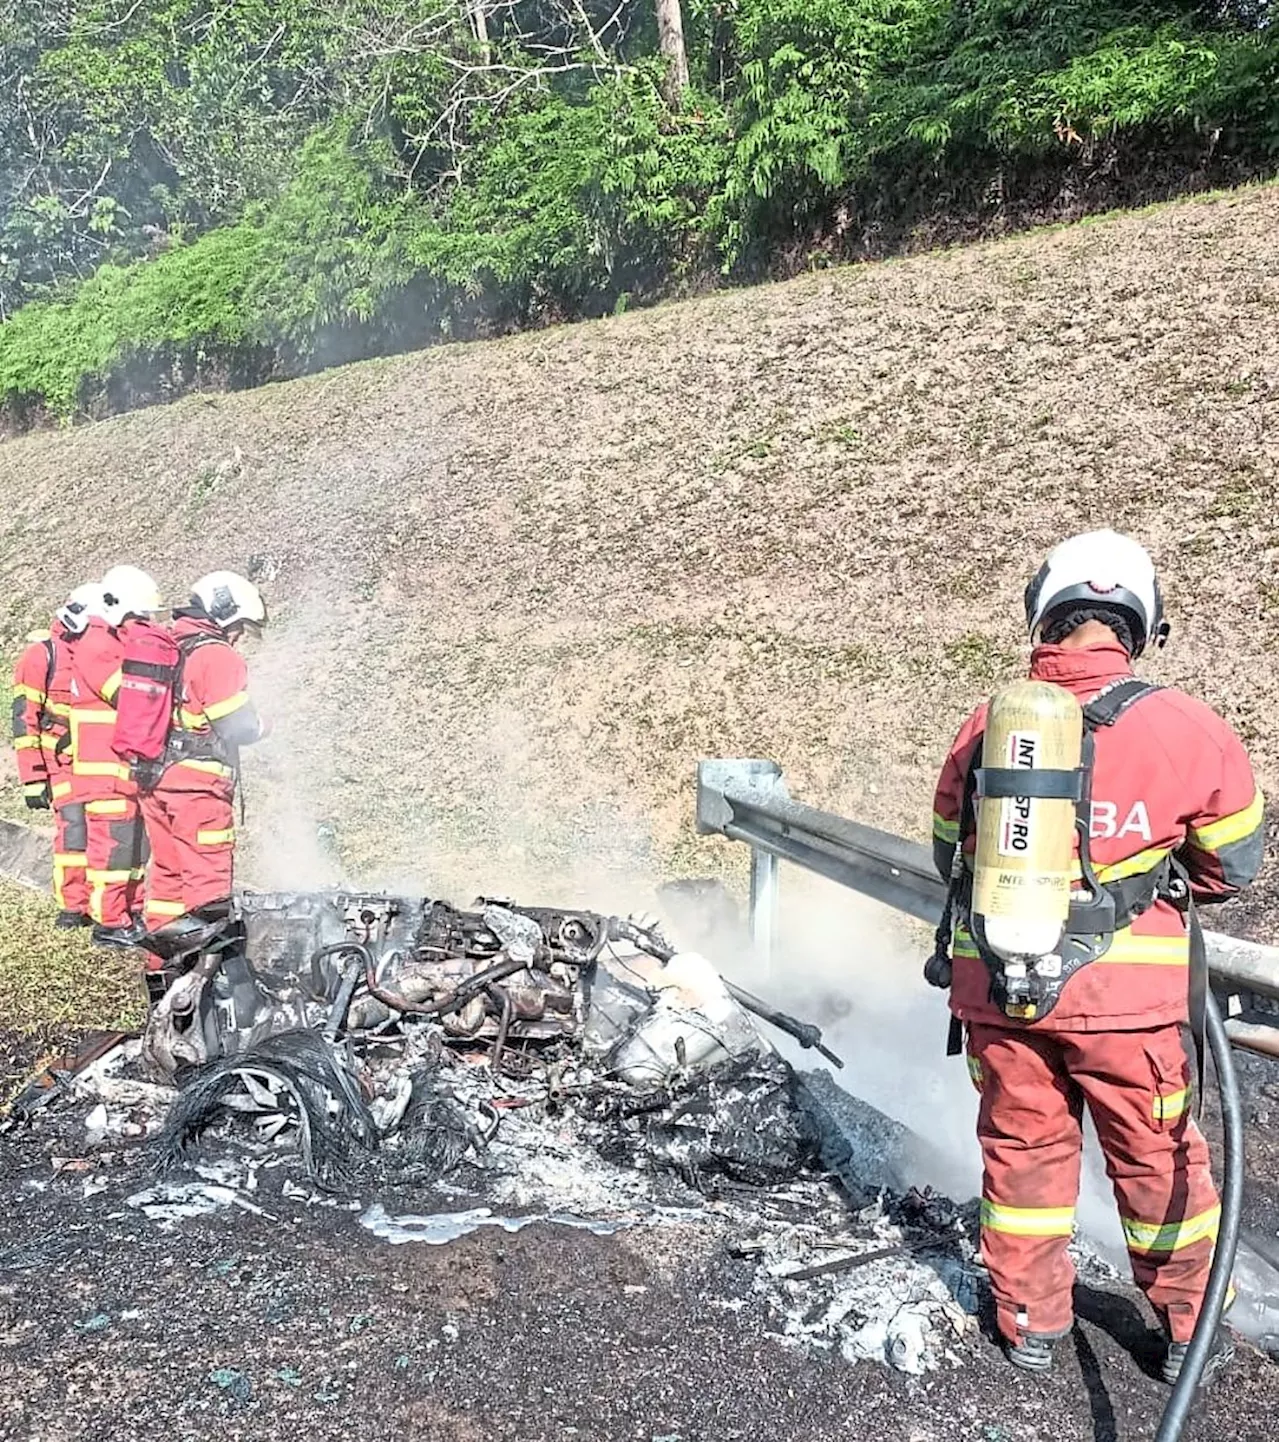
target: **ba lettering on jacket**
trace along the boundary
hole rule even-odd
[[[1149,843],[1154,839],[1145,801],[1136,800],[1122,818],[1119,806],[1115,802],[1094,800],[1090,804],[1090,836],[1091,840],[1106,839],[1119,839],[1129,836],[1136,836]]]

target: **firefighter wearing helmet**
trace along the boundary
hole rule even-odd
[[[144,790],[141,803],[152,854],[143,912],[149,945],[169,951],[190,947],[219,927],[228,915],[232,893],[235,834],[233,803],[240,748],[261,740],[267,729],[249,697],[246,664],[236,648],[246,632],[259,632],[267,620],[266,604],[256,586],[236,573],[218,570],[195,582],[188,605],[175,609],[172,633],[179,655],[171,728],[154,786]]]
[[[978,1133],[984,1164],[981,1236],[1007,1355],[1017,1366],[1040,1373],[1051,1367],[1054,1342],[1071,1330],[1073,1269],[1068,1254],[1080,1176],[1083,1112],[1089,1110],[1107,1163],[1135,1276],[1166,1328],[1165,1379],[1177,1380],[1202,1302],[1220,1213],[1206,1143],[1193,1117],[1191,1077],[1181,1027],[1195,1021],[1194,905],[1223,901],[1253,880],[1263,853],[1263,803],[1243,746],[1224,720],[1191,696],[1135,678],[1131,662],[1168,636],[1154,566],[1143,546],[1105,529],[1069,538],[1054,549],[1026,588],[1025,609],[1032,646],[1030,679],[1005,688],[964,722],[946,760],[934,798],[934,859],[949,884],[947,917],[926,977],[950,988],[953,1051],[963,1045],[979,1099]],[[1210,1360],[1211,1372],[1230,1354],[1222,1332]]]
[[[32,633],[14,669],[13,740],[27,808],[54,810],[53,876],[55,897],[60,909],[54,925],[65,929],[89,924],[89,890],[86,875],[86,823],[84,803],[73,794],[70,726],[72,649],[93,618],[102,618],[102,589],[96,582],[76,587],[52,618],[48,631]]]
[[[133,565],[111,567],[102,580],[100,604],[74,646],[68,690],[72,801],[84,807],[85,865],[89,914],[94,924],[93,939],[101,945],[130,946],[141,936],[140,908],[146,853],[145,837],[138,804],[138,789],[129,769],[114,752],[113,741],[122,662],[131,627],[157,613],[163,604],[153,577]]]

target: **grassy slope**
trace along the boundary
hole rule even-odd
[[[1147,672],[1206,696],[1246,736],[1269,798],[1277,793],[1274,187],[1263,187],[941,254],[837,271],[576,327],[363,364],[257,392],[206,397],[0,445],[2,623],[11,641],[73,583],[124,558],[152,567],[174,594],[200,570],[262,558],[276,621],[255,661],[255,686],[278,731],[251,768],[247,797],[255,880],[407,879],[457,895],[575,879],[583,900],[610,895],[610,879],[730,865],[728,854],[692,836],[693,768],[700,755],[776,757],[799,797],[923,837],[936,761],[965,709],[1021,664],[1021,588],[1047,546],[1073,529],[1113,523],[1151,545],[1165,578],[1175,639]]]
[[[55,911],[52,900],[6,880],[0,880],[0,1087],[0,1114],[38,1059],[58,1050],[66,1037],[96,1028],[125,1029],[139,1025],[145,1011],[145,994],[135,960],[126,954],[90,948],[86,932],[57,932],[51,925]]]

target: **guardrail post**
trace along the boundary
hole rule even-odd
[[[750,933],[754,949],[763,960],[767,970],[771,967],[777,928],[779,877],[779,862],[777,857],[754,846],[751,851],[750,892]]]

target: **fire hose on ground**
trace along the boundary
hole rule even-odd
[[[1155,1437],[1155,1442],[1176,1442],[1180,1438],[1213,1347],[1227,1301],[1239,1235],[1244,1179],[1243,1127],[1239,1091],[1228,1035],[1212,992],[1206,997],[1206,1032],[1218,1082],[1223,1120],[1224,1152],[1220,1223],[1209,1278],[1197,1323],[1183,1365]]]

